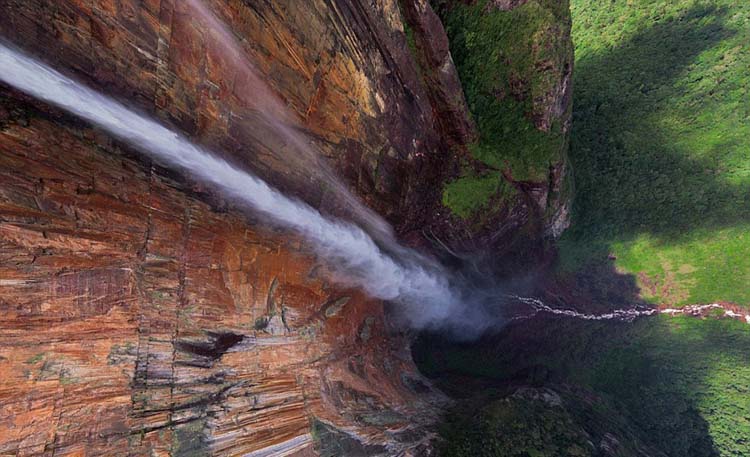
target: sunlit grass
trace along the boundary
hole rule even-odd
[[[577,189],[572,230],[562,239],[561,266],[569,271],[614,253],[618,270],[636,275],[645,299],[676,305],[694,302],[729,301],[750,305],[750,245],[747,234],[750,221],[750,45],[750,3],[736,0],[650,0],[601,2],[594,0],[573,0],[573,33],[576,44],[575,102],[571,158],[575,172]]]

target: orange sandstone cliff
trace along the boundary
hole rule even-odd
[[[143,163],[97,132],[59,115],[43,113],[5,97],[0,143],[0,311],[0,454],[8,455],[311,455],[316,429],[319,449],[334,443],[389,454],[420,446],[428,435],[420,426],[431,421],[436,397],[414,369],[404,338],[386,334],[382,305],[355,291],[338,289],[325,281],[321,266],[298,239],[268,231],[238,213],[218,211],[203,197],[155,166]]]
[[[326,282],[325,267],[301,240],[266,228],[261,221],[233,210],[221,198],[155,164],[91,126],[3,86],[0,112],[0,455],[414,455],[430,453],[431,428],[442,399],[414,369],[406,338],[388,330],[382,303]],[[374,207],[387,216],[410,214],[400,229],[406,233],[427,214],[419,203],[435,200],[433,184],[415,179],[426,169],[439,181],[445,159],[428,98],[420,95],[395,2],[243,2],[230,0],[210,4],[238,35],[263,76],[304,123],[307,132],[347,182]],[[272,152],[252,148],[253,113],[260,109],[235,62],[222,60],[222,52],[182,2],[124,0],[103,2],[26,0],[0,2],[0,33],[7,40],[103,92],[123,99],[232,157],[288,191],[327,211],[328,202],[315,186],[304,187]],[[419,151],[430,151],[430,159],[415,158]]]
[[[164,168],[92,126],[0,84],[0,455],[222,455],[287,456],[432,455],[433,424],[445,399],[415,370],[407,337],[388,323],[386,304],[327,282],[326,266],[301,239],[269,228],[253,214],[244,214],[200,184]],[[466,145],[477,137],[462,96],[443,97],[460,87],[441,26],[425,1],[366,0],[204,0],[229,27],[264,80],[300,122],[299,127],[354,193],[393,224],[403,240],[424,247],[423,228],[440,223],[442,184],[459,169]],[[181,0],[0,0],[0,37],[100,91],[127,102],[218,151],[326,213],[339,214],[338,204],[322,185],[285,161],[280,151],[259,139],[257,90]],[[405,4],[411,21],[420,22],[420,50],[432,64],[419,68],[408,46],[402,10]]]

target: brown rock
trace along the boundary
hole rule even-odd
[[[382,304],[354,291],[340,290],[309,274],[318,264],[298,239],[268,232],[235,212],[217,212],[204,196],[188,191],[188,184],[173,180],[129,153],[100,140],[104,137],[67,119],[54,119],[4,95],[2,105],[25,109],[30,119],[28,127],[12,121],[0,131],[0,368],[0,453],[12,455],[186,455],[192,453],[242,455],[264,450],[286,455],[308,455],[316,444],[310,432],[313,422],[346,431],[348,439],[401,451],[421,446],[440,397],[433,392],[415,393],[401,376],[420,378],[409,356],[404,356],[405,338],[386,334]],[[334,315],[326,316],[326,305],[343,303],[341,296],[349,299]],[[360,337],[364,324],[369,329],[367,344]],[[387,421],[372,419],[390,411]]]
[[[212,0],[207,5],[228,24],[260,76],[293,112],[288,122],[298,123],[334,167],[367,203],[404,231],[406,227],[422,225],[441,196],[424,176],[434,176],[438,183],[453,159],[441,143],[433,111],[409,54],[396,0],[379,2],[338,0],[332,2],[260,1],[250,4],[237,0]],[[139,106],[233,157],[278,186],[329,212],[341,212],[340,203],[322,191],[328,186],[310,180],[311,167],[292,166],[297,153],[283,154],[289,145],[263,128],[259,113],[270,109],[240,59],[232,58],[183,1],[109,1],[92,3],[79,0],[10,0],[4,3],[0,24],[0,35],[95,87]]]

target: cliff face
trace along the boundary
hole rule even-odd
[[[4,88],[0,114],[0,229],[2,233],[0,291],[1,327],[0,452],[22,455],[202,455],[309,455],[365,455],[427,452],[429,433],[422,427],[433,422],[439,398],[415,371],[405,338],[387,334],[382,304],[354,291],[340,290],[325,282],[324,269],[299,240],[267,231],[247,217],[227,211],[224,201],[125,150],[106,135]],[[421,203],[439,196],[425,176],[441,176],[444,159],[430,106],[416,81],[395,2],[225,2],[211,5],[240,37],[258,70],[303,123],[314,142],[365,200],[386,216],[403,215],[399,229],[404,233],[430,213]],[[306,185],[275,151],[252,146],[268,144],[253,137],[259,96],[235,61],[228,60],[215,40],[194,21],[184,2],[98,1],[2,1],[0,35],[106,93],[123,98],[254,169],[275,184],[325,210],[337,211],[318,185]]]
[[[297,238],[266,231],[237,213],[217,211],[209,196],[198,193],[160,168],[146,163],[101,134],[44,106],[36,107],[4,91],[0,141],[0,329],[0,437],[0,453],[14,455],[311,455],[315,436],[319,450],[337,446],[353,448],[352,454],[393,454],[422,447],[426,434],[422,426],[432,422],[437,396],[415,371],[404,338],[388,334],[381,304],[355,291],[338,289],[324,280],[325,266],[317,262]]]
[[[572,189],[567,157],[572,111],[572,88],[573,54],[569,2],[557,0],[432,0],[446,28],[452,54],[465,91],[469,109],[477,127],[476,140],[466,146],[469,153],[459,172],[453,176],[444,191],[443,201],[452,211],[452,222],[445,225],[466,227],[464,234],[455,229],[444,235],[460,246],[491,246],[496,250],[508,249],[514,239],[558,238],[567,227]]]
[[[205,3],[242,39],[243,49],[261,77],[281,97],[334,168],[367,203],[389,219],[401,233],[419,230],[430,218],[441,198],[439,184],[456,159],[441,144],[438,125],[407,46],[397,1],[259,1],[219,0]],[[4,1],[0,33],[26,49],[108,93],[121,96],[232,156],[282,188],[325,210],[335,211],[336,200],[327,196],[321,183],[305,184],[310,174],[288,166],[280,140],[258,138],[258,112],[266,109],[260,91],[243,71],[242,63],[230,57],[184,1],[133,1],[101,2],[36,0],[30,1]]]
[[[0,85],[0,372],[0,453],[27,455],[371,455],[428,454],[429,429],[442,398],[415,372],[406,338],[389,330],[382,303],[327,283],[324,266],[299,239],[263,228],[263,223],[233,211],[222,198],[152,163],[104,133]],[[393,223],[401,237],[418,244],[426,227],[445,235],[497,233],[497,218],[455,228],[442,205],[444,183],[457,174],[477,133],[464,100],[442,28],[426,1],[273,0],[217,0],[208,2],[239,38],[258,72],[296,116],[306,134],[353,190],[369,205]],[[263,108],[259,90],[189,11],[187,2],[167,0],[0,0],[0,35],[95,88],[129,102],[232,158],[286,191],[329,213],[342,210],[320,182],[285,160],[283,144],[264,138],[256,127]],[[529,220],[525,212],[511,209],[499,216],[515,227]]]

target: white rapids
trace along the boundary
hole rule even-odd
[[[639,317],[650,316],[661,314],[673,316],[682,315],[700,317],[712,310],[723,310],[723,317],[742,320],[750,325],[750,314],[744,315],[727,308],[723,305],[716,303],[700,305],[689,305],[679,308],[651,308],[640,305],[632,308],[615,309],[606,313],[583,313],[572,309],[551,307],[540,300],[536,298],[512,295],[510,297],[529,306],[532,310],[531,314],[515,316],[512,320],[522,320],[531,318],[540,313],[546,313],[584,320],[599,321],[613,320],[631,322]]]

